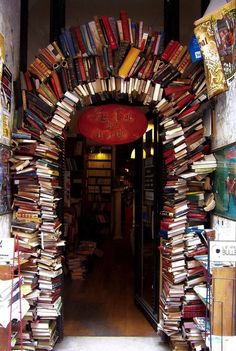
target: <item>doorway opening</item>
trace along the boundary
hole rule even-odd
[[[72,169],[65,171],[66,177],[70,177],[69,182],[71,198],[68,202],[68,209],[70,224],[68,229],[69,235],[67,239],[67,265],[68,273],[65,280],[64,299],[64,336],[157,336],[155,331],[135,303],[135,261],[133,217],[134,213],[134,178],[138,176],[135,170],[135,160],[131,159],[131,154],[135,143],[111,147],[94,144],[79,135],[72,135],[69,130],[66,142],[65,155],[67,167]],[[119,189],[118,200],[117,204],[117,193],[113,189]],[[78,181],[82,177],[84,181]]]

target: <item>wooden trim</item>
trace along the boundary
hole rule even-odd
[[[57,40],[60,33],[61,28],[65,28],[65,0],[50,0],[50,42]]]
[[[175,40],[179,40],[179,0],[164,0],[164,32],[165,36],[164,40],[165,42],[165,47],[171,39]]]

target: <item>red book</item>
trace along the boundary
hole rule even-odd
[[[168,61],[172,54],[179,45],[179,42],[177,41],[171,40],[168,44],[163,53],[161,59],[167,61]]]
[[[86,52],[85,44],[84,44],[82,36],[80,31],[80,27],[78,26],[79,27],[75,27],[75,29],[74,29],[78,43],[79,48],[82,54],[85,54]]]
[[[112,49],[114,50],[118,48],[118,43],[117,45],[116,39],[113,33],[109,20],[108,16],[102,16],[101,18],[106,32],[109,43]]]
[[[120,18],[122,25],[123,35],[124,41],[126,41],[130,42],[130,33],[129,29],[128,16],[126,11],[125,10],[121,10],[120,13]]]
[[[167,96],[168,96],[172,94],[179,93],[183,93],[189,90],[190,90],[191,86],[189,85],[185,85],[183,86],[169,86],[164,89],[166,97]]]
[[[191,144],[195,142],[196,141],[201,138],[204,132],[204,128],[201,128],[201,129],[193,133],[188,137],[185,140],[186,144],[190,145]]]
[[[51,79],[54,90],[57,95],[58,99],[62,98],[64,94],[63,93],[60,81],[58,75],[56,71],[52,71],[51,75]]]
[[[56,84],[54,79],[51,75],[50,80],[51,84],[53,88],[54,93],[56,96],[57,100],[61,99],[60,98],[60,96],[59,96]]]
[[[34,127],[36,129],[41,132],[42,132],[46,129],[42,127],[37,124],[30,116],[26,116],[26,118],[25,118],[28,122],[28,123]]]
[[[167,60],[172,63],[172,58],[174,58],[174,57],[181,46],[182,45],[178,42],[175,43],[177,43],[174,48],[170,55],[169,56]]]
[[[174,149],[170,149],[166,150],[163,154],[163,157],[166,158],[167,158],[173,154],[174,154]]]
[[[27,89],[28,91],[32,91],[33,89],[32,83],[30,78],[30,74],[27,70],[25,73],[24,71],[25,84],[26,82]]]
[[[86,81],[86,73],[85,68],[83,63],[83,59],[82,57],[78,57],[77,59],[81,75],[82,81]]]
[[[187,103],[194,99],[195,96],[193,94],[189,94],[189,95],[185,97],[185,98],[178,102],[177,106],[180,110],[181,109],[186,105],[187,105]]]
[[[197,111],[197,110],[200,106],[200,104],[195,104],[197,105],[194,105],[187,109],[176,117],[179,119],[183,119],[184,117],[189,115],[192,114]]]

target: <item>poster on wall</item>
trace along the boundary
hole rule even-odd
[[[7,146],[3,145],[0,144],[0,215],[9,212],[11,209],[11,190],[10,177],[9,162],[10,154],[10,150]]]
[[[236,9],[235,2],[231,1],[210,14],[194,22],[195,26],[194,32],[198,41],[204,61],[207,89],[209,98],[215,96],[228,90],[230,83],[235,78],[236,66]]]
[[[236,9],[235,5],[231,2],[217,11],[212,15],[212,19],[211,21],[216,43],[223,69],[224,74],[228,84],[234,77],[236,66],[236,45],[235,41],[236,37]]]
[[[229,219],[236,220],[236,143],[222,148],[214,152],[217,162],[217,167],[215,172],[213,181],[216,205],[215,210],[215,214],[225,217]]]
[[[0,89],[0,139],[0,143],[7,145],[11,144],[10,143],[10,119],[12,107],[12,75],[10,71],[5,64],[3,64],[2,69],[2,73],[0,83],[1,84]]]

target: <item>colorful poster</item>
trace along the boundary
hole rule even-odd
[[[3,64],[2,74],[0,82],[0,136],[0,143],[7,145],[11,144],[10,143],[10,119],[12,107],[12,75],[11,73],[5,64]]]
[[[217,161],[217,168],[214,175],[214,189],[216,205],[215,210],[215,214],[231,219],[236,220],[236,144],[222,148],[215,152],[215,156]]]
[[[215,39],[225,76],[229,84],[234,77],[236,69],[236,10],[235,5],[231,2],[217,11],[212,15],[212,26],[214,33]]]
[[[231,1],[214,12],[196,21],[194,31],[199,44],[204,61],[205,70],[208,95],[210,98],[228,90],[229,85],[235,77],[236,67],[236,10],[235,1]]]

